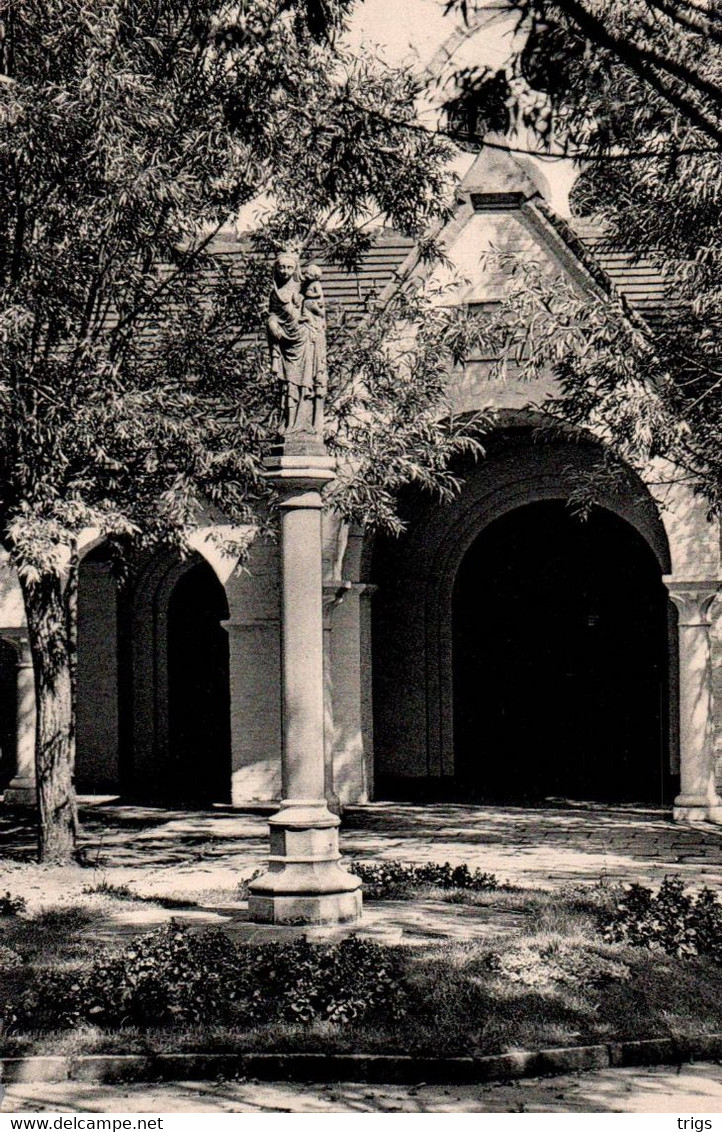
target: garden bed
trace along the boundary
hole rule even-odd
[[[547,1049],[654,1038],[690,1041],[722,1031],[722,968],[717,951],[722,911],[713,895],[691,899],[671,882],[658,898],[645,890],[596,885],[552,892],[496,887],[491,879],[454,886],[452,878],[422,876],[402,890],[401,897],[484,904],[521,915],[505,936],[412,948],[387,946],[351,935],[339,944],[313,944],[304,940],[256,945],[234,942],[220,929],[197,932],[174,924],[110,947],[92,943],[93,924],[102,925],[110,901],[127,900],[127,893],[93,892],[74,906],[29,915],[6,900],[0,922],[0,1009],[3,1017],[2,1056],[33,1054],[236,1052],[398,1053],[440,1057],[482,1057],[517,1050]],[[398,875],[375,895],[400,897]]]

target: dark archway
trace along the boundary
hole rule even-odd
[[[199,561],[184,572],[173,587],[168,606],[168,759],[166,784],[168,796],[186,804],[193,805],[230,801],[231,773],[231,752],[228,636],[221,623],[229,615],[224,589],[210,566],[204,561]]]
[[[667,705],[668,697],[667,599],[658,562],[644,538],[630,525],[612,512],[596,508],[586,521],[578,520],[560,499],[519,506],[489,524],[470,545],[457,572],[453,594],[453,660],[455,780],[466,796],[486,800],[529,800],[551,796],[606,801],[668,801],[670,797]]]
[[[462,583],[467,555],[493,524],[516,521],[506,516],[533,514],[532,507],[550,505],[558,527],[542,521],[535,537],[522,553],[532,579],[554,549],[557,530],[562,541],[579,528],[566,504],[580,476],[596,476],[604,451],[588,438],[541,434],[522,427],[509,427],[485,437],[486,458],[459,469],[464,482],[460,493],[443,505],[410,489],[401,500],[406,529],[399,538],[380,536],[374,539],[363,579],[377,587],[371,609],[375,797],[434,798],[469,796],[470,785],[459,780],[465,758],[459,750],[457,716],[467,708],[454,687],[454,624],[460,624],[459,604],[454,618],[454,593]],[[606,563],[609,586],[620,610],[625,607],[624,587],[655,593],[659,651],[654,654],[662,675],[656,691],[664,699],[667,681],[672,685],[666,703],[653,709],[658,723],[656,753],[677,767],[676,662],[676,625],[660,581],[672,568],[665,526],[648,488],[630,469],[600,499],[601,510],[586,531],[597,531],[605,524],[596,561]],[[501,617],[512,606],[511,616],[532,617],[517,597],[503,602],[503,586],[494,597],[495,580],[481,576],[470,582],[470,593],[493,606],[492,613]],[[659,803],[660,769],[643,794]],[[499,537],[499,585],[510,566],[503,557],[505,539]],[[460,620],[475,618],[472,602]],[[467,737],[483,734],[468,724]],[[543,797],[555,793],[554,784],[547,784]],[[576,561],[582,574],[585,560],[583,554]],[[568,587],[568,601],[574,602],[574,587]],[[481,797],[480,783],[475,779],[474,791]],[[478,690],[471,676],[472,695]]]
[[[76,756],[76,786],[80,793],[116,792],[120,785],[120,696],[121,669],[119,647],[119,592],[110,549],[106,543],[101,543],[82,558],[79,568],[78,593]]]
[[[15,646],[4,640],[0,640],[0,793],[6,788],[17,771],[17,676],[18,654]]]

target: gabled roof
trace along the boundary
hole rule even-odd
[[[458,187],[455,215],[445,230],[450,238],[457,238],[472,213],[523,210],[539,213],[554,231],[577,268],[604,290],[618,292],[636,313],[652,326],[658,324],[669,307],[668,284],[662,269],[649,258],[640,258],[611,247],[601,228],[588,220],[574,219],[567,221],[552,212],[543,197],[544,175],[506,153],[487,149],[480,152]],[[414,269],[414,239],[388,229],[380,229],[374,237],[371,248],[361,259],[357,271],[351,271],[310,251],[308,259],[318,258],[323,267],[323,286],[330,313],[340,310],[354,322],[363,318],[376,301],[383,298]],[[215,255],[227,256],[247,255],[250,247],[244,239],[226,236],[213,242]]]
[[[497,150],[482,150],[460,185],[459,197],[465,196],[475,210],[513,207],[511,198],[516,197],[516,207],[542,216],[560,238],[579,266],[605,291],[614,291],[623,297],[632,309],[651,326],[657,326],[670,306],[669,284],[662,267],[649,257],[638,257],[611,245],[600,225],[588,219],[572,218],[567,221],[554,212],[546,202],[545,175],[528,161]]]
[[[573,230],[591,257],[608,278],[619,293],[624,296],[633,308],[653,326],[659,323],[670,306],[669,284],[661,267],[648,257],[634,257],[630,253],[612,248],[600,225],[586,219],[575,218],[571,223]]]

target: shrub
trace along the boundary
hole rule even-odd
[[[657,894],[652,889],[634,883],[613,909],[600,913],[600,925],[606,939],[661,951],[679,958],[698,955],[708,956],[718,963],[722,963],[722,909],[717,896],[712,890],[705,888],[696,896],[686,894],[681,880],[677,877],[666,877]]]
[[[20,955],[13,949],[0,944],[0,974],[21,967],[23,961]]]
[[[111,899],[123,902],[133,902],[142,899],[126,884],[113,884],[104,879],[95,884],[83,886],[82,894],[106,896]]]
[[[110,1026],[164,1024],[176,1017],[196,1021],[204,1012],[224,1008],[217,991],[225,956],[220,952],[226,937],[217,940],[206,933],[202,936],[190,936],[186,930],[174,925],[141,938],[117,956],[102,955],[87,967],[69,972],[38,972],[38,982],[26,992],[17,1015],[40,1028],[64,1027],[84,1022]]]
[[[496,890],[499,886],[495,875],[477,870],[471,871],[467,865],[453,866],[448,862],[441,864],[431,862],[412,864],[394,860],[379,862],[352,862],[349,870],[361,878],[365,897],[373,900],[410,899],[422,889],[433,887],[445,890],[458,889],[475,892]]]
[[[26,900],[21,896],[13,896],[8,890],[4,895],[0,895],[0,915],[15,916],[22,914],[26,909]]]
[[[627,964],[589,948],[580,949],[578,941],[558,939],[547,941],[532,938],[513,945],[504,951],[492,951],[486,956],[485,967],[502,977],[506,983],[516,983],[541,992],[549,992],[565,987],[575,990],[592,990],[601,988],[610,983],[629,981],[631,974]]]
[[[402,958],[400,951],[366,940],[350,937],[336,945],[316,945],[304,940],[257,949],[254,968],[257,982],[253,994],[256,1008],[252,1017],[261,1019],[268,1016],[269,1008],[278,1020],[309,1022],[319,1019],[343,1023],[379,1018],[398,1020],[406,1014],[407,1007]]]
[[[66,973],[39,971],[35,985],[5,1013],[26,1028],[54,1029],[88,1023],[109,1029],[128,1024],[142,1028],[159,1027],[178,1023],[212,1025],[325,1020],[343,1024],[376,1015],[399,1017],[405,1012],[405,992],[402,984],[400,956],[391,949],[352,937],[334,945],[315,945],[302,940],[286,944],[238,945],[221,930],[207,930],[197,935],[175,923],[147,935],[116,956],[103,956],[85,968]]]

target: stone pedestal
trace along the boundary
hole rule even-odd
[[[341,867],[338,840],[339,817],[330,811],[325,798],[322,550],[321,537],[322,487],[334,478],[334,460],[323,454],[291,454],[287,452],[266,462],[268,478],[279,490],[281,515],[283,731],[282,776],[282,799],[279,812],[269,820],[271,849],[268,871],[250,885],[249,916],[258,923],[315,924],[353,922],[361,915],[361,881]]]
[[[673,814],[675,820],[682,822],[711,821],[722,823],[722,801],[716,790],[714,761],[711,668],[710,623],[709,610],[720,589],[720,581],[689,581],[666,577],[665,581],[671,598],[678,611],[679,641],[680,717],[680,793],[674,801]]]
[[[15,775],[4,791],[4,805],[35,806],[37,802],[37,793],[35,763],[36,714],[34,673],[29,645],[26,636],[4,632],[1,636],[15,647],[17,654],[16,685],[17,712],[16,725],[16,766]]]

